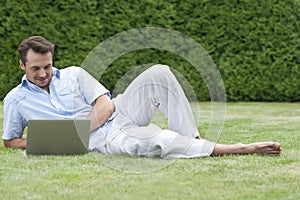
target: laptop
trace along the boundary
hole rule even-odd
[[[83,154],[88,152],[90,129],[90,120],[83,119],[69,120],[50,120],[37,119],[28,121],[27,136],[27,140],[26,155],[70,155]]]

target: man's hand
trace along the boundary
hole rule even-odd
[[[16,148],[26,149],[26,139],[22,138],[14,138],[10,140],[4,140],[4,145],[5,147]]]
[[[97,128],[102,125],[107,121],[114,111],[114,105],[110,98],[106,95],[101,95],[103,96],[98,97],[93,104],[93,108],[92,109],[86,118],[90,120],[91,120],[91,125],[90,129],[91,131]]]

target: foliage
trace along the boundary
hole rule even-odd
[[[209,0],[162,1],[158,0],[131,1],[109,0],[81,0],[33,1],[1,0],[0,13],[0,47],[0,56],[0,99],[2,99],[8,91],[19,83],[22,73],[18,66],[17,46],[22,40],[32,35],[42,35],[56,44],[55,67],[62,68],[72,65],[80,65],[91,50],[101,42],[118,33],[136,28],[147,27],[162,27],[180,32],[192,38],[205,48],[220,70],[225,86],[228,101],[300,101],[300,67],[300,44],[299,39],[300,27],[300,2],[296,0],[288,0],[284,1],[276,0],[247,0],[243,1],[235,0]],[[113,62],[110,67],[100,81],[111,90],[122,75],[135,66],[148,63],[160,63],[167,64],[183,75],[192,86],[199,100],[210,100],[205,82],[190,63],[172,53],[153,49],[144,49],[127,54]]]

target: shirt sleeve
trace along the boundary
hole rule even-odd
[[[4,112],[3,129],[3,133],[2,138],[5,140],[9,140],[15,138],[22,138],[24,129],[26,127],[26,123],[18,111],[14,102],[15,101],[4,100]]]
[[[110,92],[100,83],[86,71],[83,69],[81,67],[78,73],[78,77],[79,87],[81,92],[84,96],[86,100],[89,104],[91,104],[100,96],[104,94],[107,94],[110,98]]]

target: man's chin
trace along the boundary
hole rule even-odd
[[[49,84],[48,82],[42,83],[40,82],[36,84],[37,86],[43,89],[48,88]]]
[[[37,80],[36,79],[35,84],[40,87],[45,87],[43,86],[49,85],[49,79],[44,79],[46,80]]]

